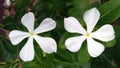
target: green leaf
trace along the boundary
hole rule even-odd
[[[40,65],[34,62],[24,62],[21,64],[22,68],[42,68],[39,66]]]
[[[19,27],[20,25],[19,26],[15,17],[7,17],[4,21],[3,25],[5,25],[2,27],[8,30],[12,30],[17,29],[18,25]],[[13,26],[14,26],[14,27],[13,28]]]
[[[17,53],[17,48],[19,47],[12,45],[10,41],[6,39],[4,39],[3,42],[4,47],[7,52],[13,53]]]
[[[101,4],[97,1],[92,4],[90,5],[93,7],[99,7],[100,5]]]
[[[87,47],[85,43],[81,46],[81,47],[78,53],[78,58],[79,64],[83,65],[83,64],[87,63],[90,59],[91,58],[87,50]]]
[[[14,54],[7,51],[4,51],[4,57],[6,62],[12,62],[13,60],[17,58],[17,54]]]
[[[40,11],[44,13],[45,12],[49,13],[53,8],[53,6],[50,0],[44,0],[46,1],[42,0],[38,0],[37,4],[33,7],[33,11],[35,12]],[[47,5],[47,6],[46,7],[46,5]],[[41,12],[41,14],[42,14],[42,13]]]
[[[47,61],[43,63],[40,63],[40,68],[54,68],[54,64],[53,66],[52,62],[50,62],[48,63]]]
[[[89,0],[73,0],[73,4],[75,8],[79,8],[80,9],[83,14],[84,12],[84,11],[88,10],[91,6]]]
[[[3,47],[1,39],[0,41],[0,62],[2,60],[3,56]]]
[[[21,8],[24,6],[32,5],[30,3],[33,1],[31,0],[26,0],[28,1],[24,0],[16,0],[17,5],[16,3],[17,8],[18,7],[22,7]]]
[[[111,60],[108,58],[109,56],[105,54],[106,55],[102,54],[100,56],[96,58],[92,58],[91,61],[92,65],[91,63],[91,68],[107,68],[105,67],[110,68],[111,68],[111,62],[112,58]],[[110,50],[109,52],[104,51],[108,54],[111,54]],[[106,48],[106,50],[107,50],[107,49]]]
[[[55,53],[55,57],[56,59],[68,62],[74,62],[72,61],[76,60],[76,58],[75,53],[73,53],[67,50],[61,49],[59,48],[56,54]]]
[[[110,12],[112,11],[120,5],[120,0],[111,0],[107,2],[99,7],[99,11],[100,11],[102,16],[101,17],[105,16],[106,15]]]
[[[45,64],[44,63],[48,64],[52,62],[54,57],[54,54],[53,53],[51,54],[44,53],[41,49],[39,45],[35,45],[34,48],[35,46],[34,50],[35,48],[35,56],[34,61],[35,61],[41,64],[41,63]]]
[[[56,0],[52,0],[52,4],[53,3],[55,8],[61,8],[65,7],[65,2],[67,1]]]
[[[91,6],[89,0],[73,0],[73,2],[74,8],[71,8],[68,13],[69,16],[72,16],[78,19],[80,23],[84,26],[85,26],[85,24],[83,20],[83,15],[86,10],[90,9]]]
[[[76,63],[71,63],[67,62],[54,59],[54,62],[56,66],[56,68],[62,67],[63,68],[63,67],[66,68],[78,68],[78,64]]]
[[[44,60],[43,57],[43,52],[39,46],[38,44],[34,44],[35,56],[34,60],[37,62],[42,62]]]
[[[103,45],[106,47],[111,47],[115,45],[116,41],[114,38],[113,40],[112,40],[108,42],[104,42]]]
[[[120,49],[120,38],[119,36],[116,40],[116,44],[113,48],[113,52],[112,50],[113,54],[113,59],[117,65],[118,67],[119,68],[120,68],[120,53],[119,55]]]
[[[80,23],[84,26],[85,24],[83,20],[83,14],[81,10],[77,8],[71,8],[68,13],[69,16],[72,16],[78,19]]]
[[[91,63],[89,62],[83,65],[82,64],[82,68],[91,68]]]
[[[115,34],[116,37],[120,37],[120,26],[114,26]]]
[[[108,23],[111,23],[120,17],[120,0],[111,0],[102,5],[98,8],[101,14],[101,16],[98,24],[101,25]]]

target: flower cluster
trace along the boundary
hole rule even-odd
[[[114,34],[114,30],[112,26],[113,25],[106,24],[108,25],[104,25],[96,31],[93,31],[94,28],[98,21],[100,16],[100,12],[95,8],[92,8],[84,13],[83,18],[86,24],[86,30],[84,29],[78,20],[74,17],[69,17],[64,19],[64,26],[66,30],[67,31],[71,33],[78,33],[81,35],[79,36],[68,38],[65,42],[65,44],[66,48],[72,52],[76,52],[81,48],[82,44],[86,39],[87,41],[87,48],[90,56],[95,57],[99,56],[104,50],[105,49],[103,45],[95,40],[96,39],[106,42],[113,40],[115,36]],[[21,21],[24,26],[28,29],[28,32],[24,32],[19,30],[14,30],[10,32],[9,37],[12,44],[15,45],[19,44],[22,40],[28,37],[28,40],[21,50],[19,54],[21,59],[24,61],[30,61],[34,59],[34,53],[33,38],[37,42],[43,51],[43,52],[48,53],[52,53],[57,51],[57,45],[54,39],[48,37],[44,37],[37,35],[40,33],[46,32],[52,30],[56,27],[56,23],[53,19],[49,18],[44,19],[38,27],[34,30],[34,25],[35,17],[33,13],[32,12],[28,12],[22,17]]]

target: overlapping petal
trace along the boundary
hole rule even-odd
[[[76,36],[78,37],[73,37],[69,38],[65,41],[65,45],[69,51],[70,50],[72,52],[76,52],[80,49],[82,44],[86,38],[83,36]]]
[[[93,8],[89,10],[84,13],[83,18],[87,26],[87,32],[90,32],[88,33],[92,32],[92,31],[97,23],[99,19],[100,15],[100,12],[95,8]]]
[[[88,48],[87,46],[88,50],[88,51],[90,55],[90,56],[95,57],[99,56],[104,50],[105,49],[103,45],[102,44],[95,41],[91,38],[88,38],[87,41]]]
[[[32,61],[34,58],[34,52],[33,41],[33,37],[30,37],[25,45],[24,45],[19,54],[21,59],[24,61]]]
[[[56,27],[56,23],[53,19],[49,18],[45,18],[47,19],[44,19],[38,27],[39,28],[36,28],[34,32],[37,34],[40,33],[52,30],[53,29]]]
[[[72,33],[76,33],[85,34],[87,32],[85,30],[76,18],[72,17],[67,17],[69,18],[65,18],[64,21],[64,26],[67,31]]]
[[[17,45],[18,44],[24,39],[29,36],[29,33],[17,30],[14,30],[10,32],[9,35],[10,40],[13,45]]]
[[[37,35],[35,35],[34,38],[37,42],[43,51],[47,53],[52,53],[57,51],[57,45],[54,39],[46,37],[41,37]]]
[[[91,34],[92,37],[96,39],[98,39],[105,42],[113,40],[115,37],[114,33],[115,33],[113,28],[112,25],[107,24],[107,25],[102,26],[101,28]]]
[[[31,12],[26,13],[23,17],[22,16],[21,23],[29,30],[27,31],[32,32],[34,28],[34,24],[35,18],[34,14]]]

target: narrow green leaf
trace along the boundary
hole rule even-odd
[[[83,13],[85,13],[83,12],[91,7],[90,4],[89,0],[73,0],[73,4],[75,8],[79,8],[82,12]]]
[[[59,66],[58,65],[62,67],[65,66],[63,67],[72,68],[78,68],[78,64],[76,63],[71,63],[67,62],[54,59],[54,60],[55,65]]]
[[[38,64],[34,62],[24,62],[21,64],[22,68],[40,68],[39,64]]]
[[[120,26],[114,26],[115,34],[116,37],[120,37]]]
[[[85,26],[85,24],[83,20],[83,15],[86,10],[90,9],[91,6],[89,0],[73,0],[73,2],[74,8],[71,8],[68,13],[69,16],[72,16],[78,19],[80,23],[84,26]]]
[[[84,44],[83,44],[78,53],[78,60],[80,65],[82,65],[86,63],[90,60],[90,56],[87,50],[87,46]]]
[[[39,63],[31,61],[32,62],[25,62],[21,63],[22,68],[52,68],[52,67],[51,63],[43,62],[45,63]]]
[[[91,68],[91,63],[89,62],[83,65],[82,64],[82,68]]]
[[[17,27],[21,25],[18,25],[17,21],[18,20],[14,17],[9,17],[5,18],[6,19],[2,22],[5,22],[3,24],[4,26],[2,27],[8,30],[12,30],[17,29]],[[13,28],[13,26],[14,26],[14,27]]]
[[[71,8],[68,13],[69,16],[72,16],[78,19],[82,25],[85,25],[83,19],[83,14],[81,10],[82,9],[76,8]]]
[[[56,59],[68,62],[72,62],[76,59],[75,54],[76,53],[73,53],[67,50],[63,49],[60,49],[59,47],[57,54],[56,52],[55,57]]]
[[[6,62],[11,62],[18,57],[17,56],[17,55],[9,52],[5,50],[4,53],[4,57]]]
[[[117,65],[118,67],[119,68],[120,68],[120,52],[119,54],[120,50],[120,38],[119,36],[116,40],[116,44],[114,48],[113,46],[113,52],[112,50],[113,54],[113,59]]]
[[[14,54],[17,53],[17,46],[12,45],[10,41],[6,39],[4,39],[3,42],[4,48],[7,52],[14,53]]]
[[[99,11],[100,11],[102,16],[101,17],[101,18],[106,15],[110,12],[113,11],[116,7],[120,6],[120,0],[111,0],[107,2],[99,7]]]
[[[37,62],[39,62],[39,63],[43,61],[44,60],[43,57],[43,52],[39,46],[38,44],[34,44],[35,56],[34,60]]]
[[[97,24],[102,25],[107,23],[111,23],[120,17],[120,0],[111,0],[102,5],[98,8],[101,14],[101,15],[99,22],[101,22]]]
[[[103,45],[106,47],[111,47],[115,45],[116,41],[114,38],[113,40],[112,40],[108,42],[104,42]]]
[[[0,62],[2,60],[3,56],[3,46],[1,40],[0,41]]]

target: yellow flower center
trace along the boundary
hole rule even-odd
[[[35,35],[34,32],[30,32],[30,36],[34,36]]]
[[[87,38],[90,37],[90,33],[88,31],[85,35]]]

